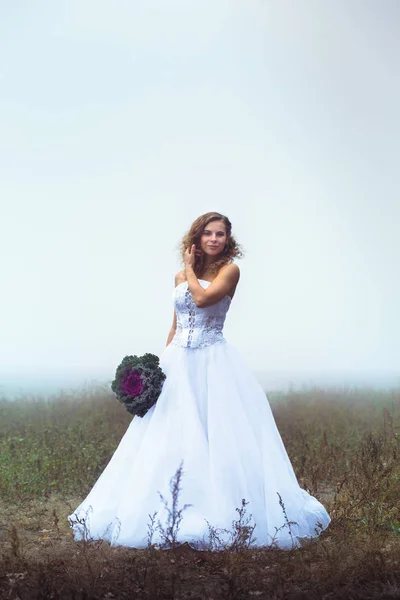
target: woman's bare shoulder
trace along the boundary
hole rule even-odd
[[[228,277],[237,283],[239,281],[240,275],[240,269],[238,265],[234,263],[230,263],[230,264],[225,265],[220,269],[219,273],[225,277]]]
[[[185,281],[186,281],[185,271],[184,273],[183,269],[175,274],[175,286],[176,286]]]

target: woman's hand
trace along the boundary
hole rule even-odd
[[[195,261],[196,257],[198,257],[202,254],[201,250],[196,249],[196,246],[193,244],[192,246],[187,248],[185,252],[184,257],[185,269],[189,267],[190,268],[194,269]]]

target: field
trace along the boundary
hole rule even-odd
[[[341,598],[354,599],[400,598],[400,390],[384,391],[353,389],[316,389],[269,395],[275,418],[300,484],[323,502],[332,518],[331,526],[319,538],[301,548],[288,551],[255,549],[239,534],[234,545],[218,552],[196,551],[185,545],[168,550],[151,547],[141,550],[111,547],[105,542],[74,542],[66,518],[86,495],[107,463],[132,418],[105,388],[49,399],[21,398],[12,402],[0,399],[0,597],[12,600],[39,599],[111,599],[115,598],[186,599],[258,598],[263,599]]]

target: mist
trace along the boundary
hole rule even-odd
[[[213,209],[228,215],[233,224],[233,232],[245,250],[239,285],[227,318],[225,336],[238,349],[267,389],[301,385],[399,385],[400,330],[399,235],[400,77],[399,4],[393,0],[378,4],[369,0],[347,2],[231,0],[227,2],[137,0],[133,2],[71,1],[8,4],[1,7],[0,46],[3,59],[0,69],[0,249],[3,260],[0,323],[0,394],[47,392],[112,380],[117,365],[126,354],[162,353],[172,320],[174,273],[180,269],[178,244],[196,216]]]

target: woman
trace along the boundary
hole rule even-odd
[[[179,503],[189,505],[182,513],[177,541],[206,546],[209,540],[209,524],[220,531],[230,529],[244,498],[254,525],[255,545],[288,548],[299,545],[301,539],[314,537],[329,524],[330,518],[322,504],[300,488],[273,418],[269,404],[264,392],[236,351],[223,337],[223,325],[241,274],[233,259],[241,256],[241,250],[231,232],[229,218],[213,211],[197,218],[182,242],[183,269],[175,277],[173,322],[160,363],[167,377],[158,401],[143,418],[134,418],[108,465],[85,500],[70,517],[76,540],[86,536],[96,539],[106,539],[114,545],[142,547],[147,545],[149,516],[157,512],[156,523],[166,521],[167,511],[160,496],[168,500],[170,478],[183,466]],[[163,540],[161,529],[156,527],[152,542]]]

